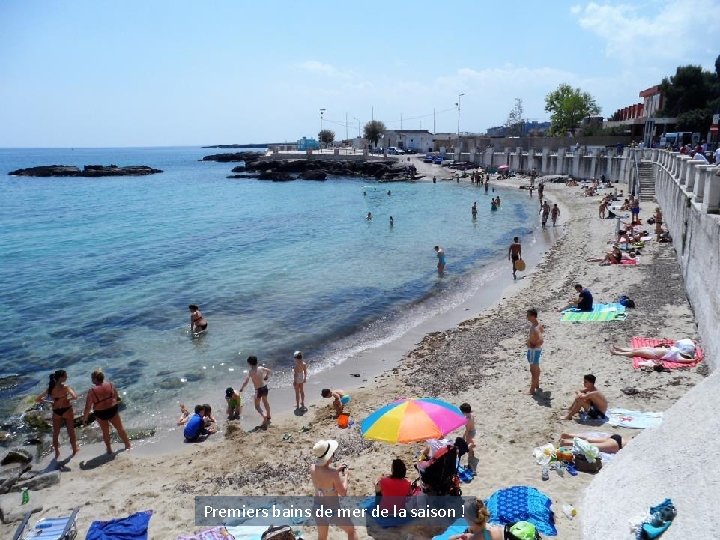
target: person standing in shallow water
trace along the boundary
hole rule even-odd
[[[522,249],[521,245],[519,241],[519,237],[514,237],[513,242],[509,247],[508,252],[508,260],[511,260],[512,268],[513,278],[516,279],[516,262],[522,258]]]
[[[556,203],[554,203],[552,208],[551,211],[551,218],[553,225],[554,228],[556,225],[557,220],[560,214],[560,210]]]
[[[200,311],[198,306],[194,304],[189,305],[190,315],[190,330],[192,334],[206,331],[208,326],[207,320],[204,317]]]
[[[446,263],[445,254],[444,250],[442,247],[435,245],[434,249],[437,255],[438,261],[437,268],[439,277],[441,277],[444,275],[444,271]]]

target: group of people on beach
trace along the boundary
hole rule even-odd
[[[61,369],[50,374],[47,389],[36,397],[36,403],[43,403],[48,401],[52,402],[52,444],[55,460],[60,458],[59,435],[63,425],[66,429],[72,450],[72,457],[80,451],[75,430],[76,424],[87,426],[92,419],[96,420],[101,429],[103,439],[108,454],[112,453],[110,433],[110,426],[114,427],[124,444],[126,450],[131,449],[131,443],[122,423],[119,413],[120,400],[117,389],[111,382],[105,379],[105,374],[99,369],[93,371],[90,378],[93,385],[87,392],[84,409],[81,419],[76,418],[73,403],[78,399],[78,395],[67,383],[68,376],[66,371]]]

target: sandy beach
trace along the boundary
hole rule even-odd
[[[541,481],[541,468],[533,461],[532,448],[551,442],[556,445],[561,432],[609,431],[630,439],[640,431],[587,426],[562,419],[585,373],[593,373],[612,407],[659,412],[667,409],[706,374],[704,366],[692,369],[650,373],[633,369],[630,359],[609,355],[610,345],[628,346],[631,336],[698,338],[672,246],[648,242],[638,266],[600,266],[585,259],[603,256],[614,233],[615,221],[597,219],[598,197],[584,198],[580,189],[547,183],[546,198],[562,206],[561,222],[556,230],[546,230],[548,249],[538,266],[513,283],[508,261],[506,286],[501,297],[481,313],[468,312],[467,319],[451,330],[431,333],[387,363],[393,366],[373,378],[362,368],[342,367],[346,372],[361,372],[368,381],[356,381],[350,412],[355,423],[395,398],[429,396],[472,405],[477,425],[477,478],[462,486],[464,495],[488,496],[498,489],[515,485],[534,486],[552,498],[559,539],[580,539],[579,519],[569,520],[561,511],[562,504],[573,504],[582,515],[582,491],[594,477],[588,474],[561,477],[552,471],[549,481]],[[319,439],[333,438],[339,440],[338,460],[350,464],[350,496],[372,495],[378,475],[389,472],[390,462],[397,455],[412,464],[422,446],[418,445],[393,446],[362,440],[358,428],[338,429],[328,402],[313,403],[304,417],[277,414],[269,429],[249,432],[232,425],[211,444],[177,445],[173,451],[148,456],[134,451],[99,457],[100,448],[83,446],[80,454],[63,466],[60,485],[31,494],[34,501],[43,503],[42,515],[56,515],[80,505],[78,521],[81,538],[92,520],[120,517],[136,511],[153,509],[149,538],[164,540],[197,530],[194,524],[194,497],[200,495],[311,495],[309,468],[312,445]],[[592,291],[596,302],[611,302],[624,293],[638,303],[624,321],[579,323],[561,322],[557,309],[576,293],[572,286],[578,282]],[[540,394],[528,396],[529,376],[524,349],[528,328],[524,312],[534,306],[546,328]],[[371,536],[361,528],[359,538],[398,538],[397,531],[387,530]],[[2,537],[11,537],[16,525],[1,525]],[[523,177],[501,182],[514,187],[527,182]],[[254,419],[252,404],[245,404],[245,418]],[[315,538],[313,528],[302,529],[305,538]],[[331,529],[331,538],[345,538],[339,530]],[[419,164],[419,175],[429,173]],[[424,531],[412,529],[420,538]]]

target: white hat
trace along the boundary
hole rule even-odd
[[[313,446],[313,453],[316,458],[316,464],[323,465],[327,463],[333,456],[339,445],[336,440],[320,440]]]
[[[297,358],[302,357],[302,352],[300,351],[295,351],[293,355],[294,358]]]

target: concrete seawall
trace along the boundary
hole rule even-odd
[[[720,177],[716,176],[717,167],[703,165],[677,153],[656,150],[628,151],[628,160],[644,160],[652,163],[655,177],[656,197],[673,238],[673,243],[685,282],[686,291],[694,312],[711,375],[665,412],[661,427],[643,431],[600,473],[587,489],[583,506],[583,538],[591,540],[635,538],[630,534],[629,521],[669,496],[678,508],[678,516],[662,540],[708,539],[720,537],[720,514],[716,511],[720,496],[720,468],[716,462],[720,451],[720,416],[717,403],[720,386],[720,375],[717,369],[720,358],[720,238]],[[628,181],[628,172],[623,180]]]

